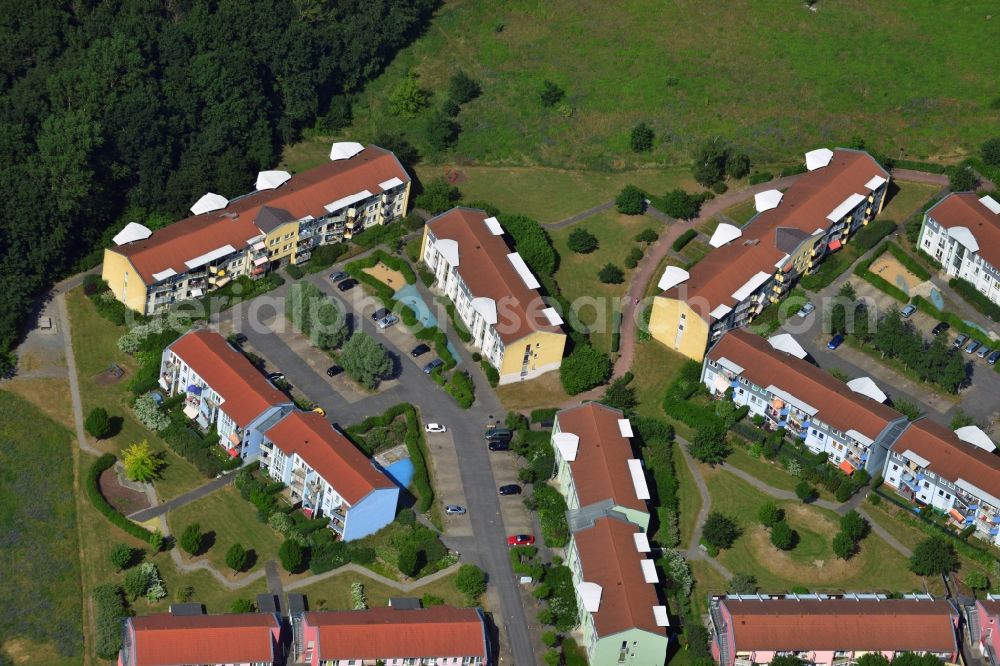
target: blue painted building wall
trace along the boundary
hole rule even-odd
[[[378,489],[371,492],[355,505],[351,506],[346,515],[345,525],[342,539],[346,541],[362,538],[376,532],[393,521],[395,516],[400,490],[395,487]]]

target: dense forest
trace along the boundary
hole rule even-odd
[[[0,373],[11,368],[11,349],[37,297],[58,277],[98,262],[100,250],[125,222],[138,221],[155,228],[183,214],[201,194],[211,190],[231,196],[251,190],[256,171],[275,165],[282,146],[319,122],[332,129],[349,121],[349,96],[384,68],[393,55],[425,26],[437,0],[198,0],[38,1],[1,0],[0,15],[0,217]]]

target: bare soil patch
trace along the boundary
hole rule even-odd
[[[406,281],[401,272],[392,269],[380,262],[373,267],[363,269],[364,272],[372,276],[376,279],[392,288],[394,290],[398,290],[406,285]]]
[[[870,271],[888,281],[889,283],[902,289],[907,293],[911,293],[914,288],[922,282],[918,277],[908,270],[894,257],[887,253],[877,259],[870,267]]]
[[[149,506],[148,500],[145,494],[122,486],[119,482],[114,466],[103,472],[99,480],[99,484],[102,494],[114,508],[126,516]]]

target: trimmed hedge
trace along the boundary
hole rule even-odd
[[[451,301],[448,301],[445,306],[452,322],[453,328],[458,336],[463,342],[468,343],[472,341],[472,335],[458,316],[457,311],[454,305]]]
[[[949,281],[949,286],[981,313],[994,321],[1000,321],[1000,307],[979,291],[972,283],[960,278],[954,278]]]
[[[679,251],[687,244],[696,237],[698,232],[694,229],[689,229],[684,232],[676,239],[674,241],[671,246],[674,251]]]
[[[880,276],[873,273],[869,270],[871,265],[890,247],[890,243],[884,242],[873,252],[870,258],[858,264],[853,271],[856,276],[860,277],[900,302],[905,303],[909,302],[909,296],[903,291]]]
[[[99,482],[101,474],[112,467],[117,459],[113,454],[107,453],[99,457],[89,468],[86,481],[86,491],[92,505],[112,523],[127,533],[149,544],[153,536],[152,532],[131,521],[113,507],[106,499],[101,492]]]
[[[545,482],[542,481],[533,485],[533,498],[539,518],[544,544],[549,547],[563,547],[569,542],[569,530],[566,515],[568,508],[565,500],[557,490]]]
[[[611,352],[616,353],[620,350],[620,339],[621,333],[620,329],[623,316],[621,312],[616,310],[613,314],[611,342]]]
[[[286,268],[286,272],[293,280],[297,280],[303,277],[304,271],[298,266],[293,264],[289,264]]]
[[[888,243],[888,251],[908,270],[921,280],[928,280],[931,276],[930,272],[917,260],[906,252],[896,243]]]
[[[447,343],[447,338],[443,331],[436,327],[427,327],[415,332],[414,335],[417,339],[433,342],[437,355],[444,363],[443,370],[446,371],[452,369],[457,365],[457,361],[448,348]]]
[[[530,414],[530,419],[531,423],[541,423],[549,421],[553,421],[558,410],[558,408],[540,408],[533,410]]]
[[[851,240],[851,246],[857,249],[861,254],[874,247],[887,236],[895,230],[897,224],[893,221],[888,219],[878,219],[859,229],[855,235]]]
[[[498,386],[500,377],[497,369],[484,358],[480,362],[481,367],[491,387],[495,387]]]
[[[807,169],[804,163],[795,166],[791,166],[782,168],[779,173],[780,177],[785,177],[798,174],[805,173]]]
[[[937,174],[941,174],[945,173],[945,166],[938,164],[931,163],[912,160],[900,159],[893,159],[893,168],[899,168],[920,171]]]
[[[748,181],[749,185],[754,185],[770,181],[774,178],[774,175],[770,172],[765,171],[761,172],[755,173],[749,176]]]

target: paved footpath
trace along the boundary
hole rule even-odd
[[[144,509],[129,515],[128,518],[137,522],[144,522],[160,516],[204,497],[229,484],[235,477],[234,471],[213,479],[201,486],[161,504]]]

